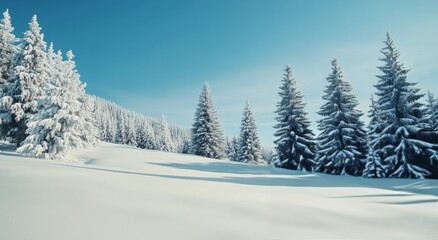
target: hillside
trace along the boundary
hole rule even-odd
[[[98,148],[74,153],[67,157],[71,162],[50,161],[17,156],[9,145],[1,144],[0,161],[0,239],[200,239],[323,239],[431,239],[438,234],[438,182],[433,180],[387,179],[371,179],[298,172],[233,163],[187,155],[143,150],[115,144],[101,143]]]

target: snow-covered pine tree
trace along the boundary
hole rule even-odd
[[[15,44],[18,40],[13,33],[14,28],[13,28],[8,9],[3,13],[3,17],[0,21],[0,98],[4,97],[8,90],[9,81],[11,80],[11,76],[13,69],[13,60],[17,50]],[[0,103],[0,139],[4,139],[10,126],[8,125],[11,121],[11,116],[8,109],[3,109]]]
[[[317,171],[333,174],[347,174],[357,176],[362,174],[366,153],[366,134],[363,123],[360,119],[362,113],[356,109],[358,103],[355,96],[352,93],[352,88],[347,82],[342,79],[342,73],[337,63],[336,58],[332,62],[332,71],[327,78],[328,84],[324,90],[325,94],[323,98],[326,102],[320,109],[318,113],[323,118],[318,121],[318,128],[320,131],[318,138]]]
[[[239,139],[239,147],[237,151],[238,155],[237,157],[237,161],[257,165],[266,165],[266,163],[263,159],[261,155],[261,147],[254,118],[250,109],[248,101],[246,103],[243,113],[243,118],[242,118],[240,134]]]
[[[140,122],[136,123],[136,137],[137,147],[140,148],[145,149],[146,147],[146,130],[146,126]]]
[[[169,127],[164,115],[162,115],[158,127],[159,131],[157,131],[158,135],[158,150],[169,152],[175,152],[175,147],[171,137]]]
[[[366,164],[363,174],[364,177],[373,178],[381,178],[385,177],[385,173],[386,171],[383,165],[379,155],[370,148],[369,149]],[[368,118],[369,116],[370,120],[368,127],[367,138],[367,142],[369,145],[373,145],[378,137],[377,133],[382,131],[378,128],[382,125],[379,122],[376,103],[373,95],[370,96],[371,103]]]
[[[233,138],[227,140],[227,155],[229,160],[232,161],[238,161],[238,155],[239,141],[237,137],[235,136],[233,136]]]
[[[401,178],[411,178],[438,177],[438,164],[437,153],[438,133],[432,130],[430,125],[424,123],[422,104],[418,101],[423,95],[418,93],[420,89],[415,87],[416,83],[411,83],[407,81],[407,73],[409,72],[399,60],[400,53],[396,48],[393,40],[388,32],[385,42],[385,46],[381,51],[384,57],[380,59],[384,64],[378,68],[383,74],[378,76],[378,82],[375,86],[377,90],[377,116],[381,120],[377,139],[374,143],[370,145],[372,151],[379,155],[387,169],[387,176]]]
[[[438,100],[434,98],[434,96],[429,90],[427,96],[427,101],[425,115],[426,120],[431,126],[435,131],[438,131]]]
[[[127,142],[127,136],[125,120],[125,114],[120,114],[118,119],[117,122],[117,130],[116,139],[116,143],[122,144],[126,144]]]
[[[37,19],[35,14],[29,24],[29,29],[24,33],[24,37],[17,53],[14,63],[14,70],[11,77],[11,82],[5,95],[2,99],[2,107],[9,111],[11,123],[7,136],[19,147],[22,141],[26,138],[26,124],[27,122],[26,115],[36,111],[37,99],[41,96],[42,92],[41,85],[50,78],[50,67],[47,60],[46,52],[46,43],[43,38]]]
[[[37,107],[38,111],[34,112],[28,113],[27,136],[17,151],[23,155],[42,158],[63,158],[64,154],[73,149],[79,149],[89,147],[95,145],[97,140],[95,128],[90,113],[92,108],[87,105],[88,104],[85,93],[85,84],[81,83],[79,75],[76,70],[76,66],[73,60],[74,55],[70,50],[67,54],[67,61],[62,61],[62,55],[60,51],[55,55],[53,52],[53,46],[51,43],[47,56],[51,68],[49,80],[42,83],[41,88],[43,93],[37,100],[38,103]]]
[[[192,128],[191,153],[201,156],[220,159],[226,157],[226,153],[224,139],[223,135],[216,112],[214,106],[209,88],[207,83],[205,83],[201,94],[199,98],[199,103],[195,115],[195,119]]]
[[[136,140],[137,138],[136,128],[135,128],[133,119],[128,119],[126,123],[127,123],[126,126],[127,140],[126,144],[133,146],[137,146],[137,144],[138,144]]]
[[[290,66],[286,66],[284,70],[285,71],[280,89],[279,95],[281,99],[277,104],[276,116],[277,124],[273,127],[277,129],[274,135],[276,138],[274,142],[276,151],[276,159],[270,164],[274,166],[295,170],[303,170],[312,171],[316,152],[316,144],[314,140],[314,136],[310,128],[310,123],[306,117],[307,113],[304,111],[305,105],[301,92],[296,89],[296,82],[292,73],[292,69]]]

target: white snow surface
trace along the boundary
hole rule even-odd
[[[438,180],[383,179],[370,179],[346,176],[335,176],[255,166],[180,154],[143,150],[121,145],[102,143],[97,148],[73,153],[68,156],[69,162],[53,161],[21,157],[16,155],[11,147],[2,142],[0,156],[0,239],[45,239],[183,239],[192,240],[219,239],[374,239],[435,239],[438,233]]]

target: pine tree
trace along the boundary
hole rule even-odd
[[[279,167],[296,170],[303,170],[312,171],[314,163],[316,149],[316,145],[314,141],[314,136],[310,128],[310,123],[306,117],[307,113],[304,111],[305,105],[302,94],[296,89],[296,82],[292,74],[292,70],[290,66],[286,66],[284,75],[280,89],[279,95],[281,99],[277,104],[276,116],[277,124],[273,127],[277,130],[274,135],[276,139],[274,142],[276,146],[276,157],[272,165]]]
[[[13,28],[8,9],[3,14],[3,19],[0,20],[0,94],[5,93],[7,83],[10,79],[13,69],[13,60],[17,50],[15,44],[18,40],[13,33],[14,28]]]
[[[11,82],[5,94],[2,99],[2,107],[9,112],[10,116],[11,124],[9,128],[8,135],[18,147],[26,136],[25,132],[27,122],[26,115],[36,111],[37,99],[41,96],[42,92],[41,85],[48,80],[50,73],[50,67],[47,60],[46,51],[46,42],[45,42],[35,14],[29,24],[29,30],[26,31],[14,62],[14,70],[11,77]]]
[[[85,148],[96,144],[96,134],[94,125],[88,113],[92,111],[87,105],[85,91],[85,85],[81,82],[73,60],[74,55],[70,50],[67,54],[67,61],[63,61],[61,52],[55,55],[53,52],[53,46],[51,43],[47,56],[51,69],[49,79],[41,84],[41,89],[43,93],[37,100],[37,107],[38,111],[29,113],[26,132],[27,136],[17,150],[21,155],[43,158],[63,158],[65,153],[67,153],[71,150]]]
[[[214,106],[209,88],[207,83],[205,83],[202,92],[200,96],[198,106],[195,115],[195,121],[192,128],[191,153],[201,156],[220,159],[226,157],[224,138]]]
[[[370,147],[368,152],[366,165],[363,174],[364,177],[375,178],[380,178],[385,177],[385,166],[383,165],[378,152],[374,152]],[[378,119],[376,103],[373,96],[373,94],[370,99],[371,100],[371,104],[369,112],[370,124],[369,122],[368,128],[367,141],[369,145],[373,145],[378,137],[377,133],[382,131],[378,128],[381,126]]]
[[[232,161],[238,161],[238,154],[239,144],[239,140],[235,135],[230,141],[228,138],[227,145],[227,155],[229,160]]]
[[[168,124],[163,114],[162,116],[159,123],[158,139],[158,150],[169,152],[175,152],[176,149],[175,148],[174,144],[170,135],[170,132]]]
[[[428,90],[427,98],[427,102],[426,106],[425,117],[427,121],[427,123],[431,125],[432,129],[433,129],[436,131],[438,131],[438,100],[434,98],[434,95],[429,91]]]
[[[15,43],[18,41],[13,33],[14,28],[11,23],[11,20],[8,9],[3,14],[3,19],[0,20],[0,98],[7,96],[9,82],[11,79],[13,68],[13,60],[17,50]],[[4,139],[10,126],[9,125],[12,119],[8,110],[3,108],[0,103],[0,139]]]
[[[387,166],[387,170],[386,175],[390,177],[411,178],[438,177],[436,153],[438,139],[437,132],[432,131],[430,127],[423,123],[423,115],[422,104],[417,101],[424,95],[418,93],[419,89],[415,87],[416,83],[411,83],[407,81],[407,73],[409,72],[399,60],[400,53],[396,48],[393,40],[388,32],[384,47],[381,51],[384,56],[381,60],[384,64],[378,68],[383,74],[378,76],[378,82],[375,86],[377,90],[377,115],[380,120],[378,128],[376,141],[370,145],[370,150],[380,157],[383,165]]]
[[[266,165],[265,161],[262,159],[261,152],[261,147],[254,118],[250,109],[249,103],[247,101],[244,109],[239,139],[239,147],[237,152],[238,154],[237,161],[257,165]]]
[[[322,119],[318,121],[318,129],[321,131],[318,137],[318,143],[317,170],[325,173],[336,174],[362,175],[363,166],[366,153],[366,133],[364,129],[364,124],[359,119],[362,115],[361,111],[356,110],[358,103],[354,95],[351,93],[352,89],[350,85],[342,79],[342,73],[335,58],[332,62],[332,72],[327,78],[328,84],[325,89],[323,98],[326,102],[321,108],[318,114],[322,116]]]
[[[126,144],[127,142],[127,136],[125,118],[125,114],[121,114],[119,117],[117,126],[116,143],[122,144]]]
[[[126,129],[127,139],[126,144],[133,146],[137,146],[137,140],[136,142],[137,136],[136,129],[134,125],[133,119],[128,119],[126,126],[127,126]]]

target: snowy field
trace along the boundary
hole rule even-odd
[[[114,144],[102,143],[98,148],[69,155],[70,163],[26,158],[17,156],[9,146],[2,144],[0,155],[0,240],[24,239],[40,240],[55,239],[185,239],[189,240],[224,239],[421,239],[434,239],[438,234],[438,180],[370,179],[324,175],[253,166],[186,155],[142,150]]]

